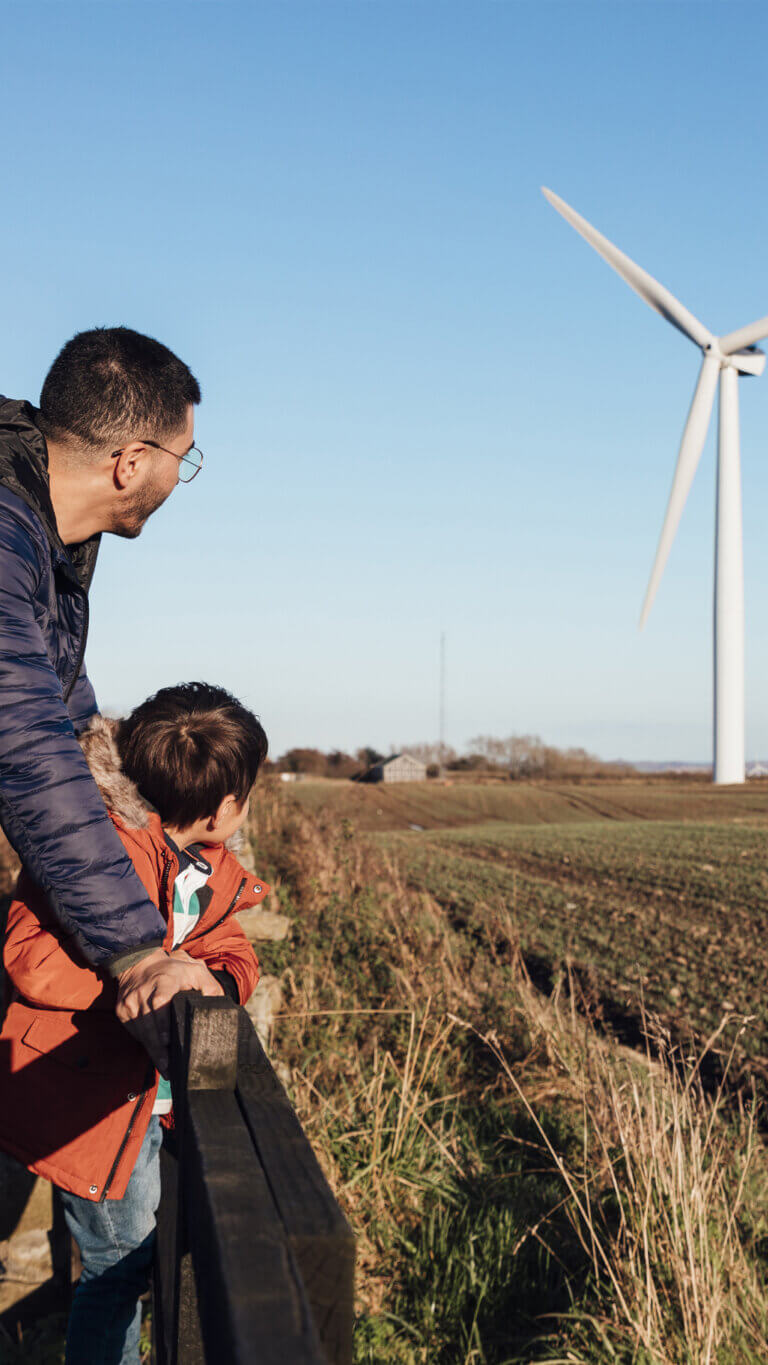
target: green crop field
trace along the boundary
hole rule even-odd
[[[571,962],[590,983],[599,1002],[624,1014],[637,1012],[640,999],[678,1030],[706,1036],[727,1012],[754,1017],[744,1036],[745,1050],[757,1065],[768,1064],[768,857],[768,789],[761,783],[720,791],[701,781],[653,780],[618,782],[360,787],[347,783],[298,783],[293,791],[308,808],[330,807],[363,829],[379,831],[376,839],[396,856],[412,885],[432,896],[448,913],[454,926],[483,938],[489,910],[507,910],[524,954],[554,969]]]

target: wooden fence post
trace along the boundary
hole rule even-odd
[[[327,1365],[307,1300],[298,1265],[235,1094],[238,1066],[238,1040],[243,1018],[253,1031],[246,1014],[227,1000],[184,993],[172,1001],[172,1048],[171,1077],[179,1142],[178,1217],[174,1260],[180,1268],[170,1295],[160,1289],[165,1334],[170,1330],[170,1350],[161,1365],[217,1365]],[[188,1238],[189,1259],[183,1257]]]
[[[328,1365],[351,1365],[353,1348],[355,1243],[352,1229],[340,1210],[294,1110],[267,1057],[245,1011],[240,1019],[237,1095],[255,1147],[267,1176],[290,1246],[296,1258],[314,1320]]]

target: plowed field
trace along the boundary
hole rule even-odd
[[[746,1050],[761,1071],[768,1062],[768,788],[761,782],[738,789],[715,789],[700,781],[655,781],[622,783],[457,785],[424,784],[360,787],[351,784],[299,783],[294,790],[302,804],[331,807],[360,828],[376,830],[416,886],[435,897],[455,924],[483,937],[490,909],[506,908],[525,955],[555,972],[564,963],[573,963],[604,1005],[615,1005],[617,1015],[638,1015],[640,998],[680,1031],[706,1037],[728,1012],[753,1017],[743,1038]]]

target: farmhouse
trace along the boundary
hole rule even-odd
[[[365,781],[372,782],[393,782],[422,781],[426,779],[426,765],[421,761],[407,753],[393,755],[373,765],[365,775]]]

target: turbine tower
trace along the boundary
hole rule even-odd
[[[717,339],[671,293],[609,241],[559,197],[543,187],[546,199],[648,305],[696,344],[704,353],[701,368],[683,433],[670,496],[640,619],[641,629],[653,603],[704,445],[719,379],[719,404],[714,599],[714,782],[720,784],[743,783],[745,775],[744,726],[744,603],[738,383],[739,375],[761,375],[767,359],[754,343],[768,336],[768,316]]]

